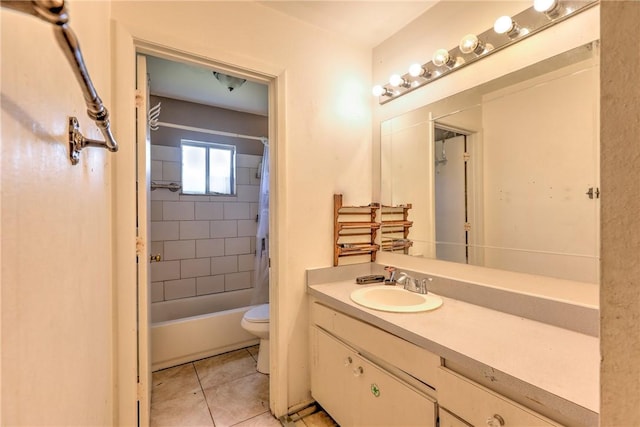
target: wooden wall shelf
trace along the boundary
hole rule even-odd
[[[381,211],[381,244],[382,250],[392,252],[401,251],[406,254],[409,254],[409,248],[414,244],[409,238],[409,229],[413,226],[413,221],[408,220],[409,211],[413,206],[410,204],[395,206],[382,206]]]
[[[381,247],[375,243],[377,232],[380,228],[381,224],[376,222],[377,212],[380,207],[378,203],[373,203],[367,206],[343,206],[342,194],[334,194],[334,266],[339,265],[339,258],[349,256],[369,256],[371,261],[375,261],[377,252]]]

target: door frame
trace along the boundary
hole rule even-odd
[[[270,410],[277,418],[288,412],[288,353],[285,333],[287,317],[282,304],[285,277],[279,260],[286,259],[286,249],[278,242],[283,241],[286,222],[284,204],[286,200],[285,173],[285,123],[278,118],[285,117],[285,91],[286,71],[255,64],[232,64],[182,50],[177,46],[170,46],[136,37],[131,30],[116,21],[112,21],[113,59],[113,130],[120,143],[120,150],[113,158],[113,226],[114,282],[113,286],[114,316],[114,419],[118,425],[138,425],[138,396],[146,388],[138,384],[138,320],[136,283],[137,271],[136,259],[137,245],[148,244],[136,241],[136,123],[135,99],[136,95],[136,54],[149,54],[176,61],[212,67],[268,85],[269,109],[270,184],[270,256]],[[141,342],[148,341],[148,337],[141,337]]]

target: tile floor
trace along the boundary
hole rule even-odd
[[[255,371],[258,347],[254,346],[155,372],[152,379],[151,416],[151,427],[169,426],[252,427],[280,427],[284,425],[288,427],[325,427],[338,425],[320,408],[312,406],[288,417],[281,422],[272,416],[269,410],[269,376]]]

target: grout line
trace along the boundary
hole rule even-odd
[[[207,408],[211,418],[213,426],[215,427],[216,424],[208,401],[204,390],[197,370],[194,362],[190,362],[193,368],[200,387],[202,394],[203,397],[207,406]]]

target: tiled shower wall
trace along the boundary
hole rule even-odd
[[[162,262],[151,262],[151,302],[157,302],[249,288],[253,285],[255,250],[256,218],[258,207],[260,181],[256,176],[262,156],[237,154],[237,197],[182,195],[164,188],[151,191],[151,255],[161,254]],[[151,180],[157,183],[181,183],[181,156],[179,147],[151,145]]]

